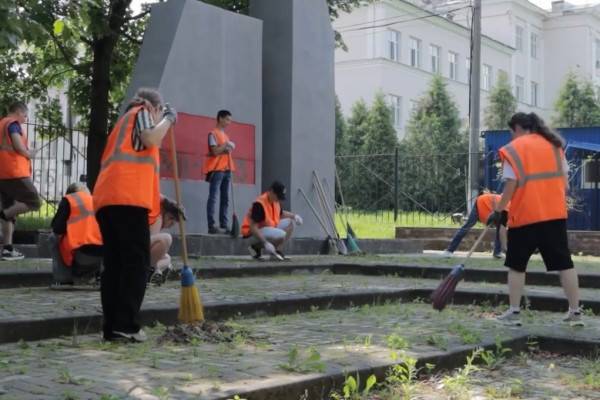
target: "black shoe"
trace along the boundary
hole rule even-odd
[[[259,247],[255,245],[252,245],[248,247],[248,250],[253,259],[258,260],[260,259],[262,255],[261,252],[261,247]]]

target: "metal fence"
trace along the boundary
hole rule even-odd
[[[42,217],[49,217],[53,215],[59,202],[63,196],[69,184],[85,179],[86,169],[87,136],[85,132],[79,130],[56,126],[50,126],[27,122],[24,126],[29,139],[30,148],[38,150],[32,161],[32,176],[34,183],[43,201],[43,205],[41,209],[31,215]]]
[[[463,214],[467,211],[468,167],[469,153],[445,154],[404,154],[397,150],[393,153],[361,155],[340,155],[336,157],[336,166],[341,188],[336,191],[336,201],[340,204],[344,203],[345,211],[355,214],[364,214],[381,221],[394,222],[401,226],[441,226],[454,224],[461,219],[457,214]]]

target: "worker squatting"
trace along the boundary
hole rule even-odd
[[[53,238],[53,274],[56,287],[73,284],[75,279],[83,277],[97,278],[100,282],[103,317],[103,339],[108,340],[144,341],[146,337],[139,323],[138,316],[148,282],[163,283],[172,267],[168,252],[173,240],[166,230],[185,217],[185,208],[160,194],[159,164],[159,147],[178,119],[174,107],[164,103],[159,91],[141,87],[130,101],[109,135],[101,161],[101,169],[92,195],[83,183],[75,183],[69,186],[52,222]],[[527,264],[532,254],[539,249],[548,271],[558,271],[570,306],[565,321],[571,324],[581,324],[578,280],[568,247],[566,222],[567,216],[566,198],[568,166],[565,161],[562,138],[546,126],[537,115],[518,113],[508,122],[514,140],[499,151],[503,166],[504,191],[501,195],[483,193],[477,200],[465,226],[457,233],[447,251],[448,256],[457,248],[467,231],[479,220],[498,227],[495,254],[499,258],[505,250],[511,308],[497,319],[503,323],[520,324],[520,306]],[[11,245],[17,215],[40,209],[40,199],[31,177],[31,160],[37,151],[28,147],[27,133],[22,127],[28,115],[25,103],[17,102],[11,105],[6,116],[0,120],[0,187],[3,246],[1,256],[4,261],[22,259],[23,255]],[[295,226],[303,223],[301,216],[282,209],[281,203],[286,197],[286,187],[276,180],[250,207],[243,220],[240,233],[248,240],[250,255],[258,259],[264,254],[279,260],[286,258],[282,251],[284,243],[292,236]],[[228,219],[229,196],[235,164],[231,156],[236,147],[225,132],[233,117],[229,111],[221,110],[217,115],[215,128],[208,135],[207,156],[203,169],[209,184],[207,207],[208,230],[210,234],[226,233],[232,229]],[[218,196],[219,200],[218,221],[214,216]]]

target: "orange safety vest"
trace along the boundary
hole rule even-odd
[[[268,197],[268,193],[264,193],[257,198],[255,202],[261,203],[265,213],[265,220],[259,224],[259,228],[268,227],[276,227],[279,225],[281,217],[281,207],[280,202],[270,202]],[[241,230],[243,236],[247,237],[251,235],[250,228],[251,215],[252,211],[252,206],[244,218]]]
[[[0,179],[11,179],[26,178],[31,176],[31,163],[29,159],[18,153],[14,149],[11,136],[8,131],[9,125],[18,121],[14,118],[9,117],[5,117],[0,120]],[[22,135],[21,139],[26,149],[28,149],[28,142],[26,132],[22,130]]]
[[[132,138],[138,112],[142,110],[143,106],[133,107],[120,118],[110,134],[101,161],[101,170],[96,183],[93,194],[95,210],[97,211],[104,207],[117,205],[142,207],[150,211],[160,209],[159,167],[160,163],[158,146],[150,146],[141,151],[135,151],[132,144]]]
[[[514,228],[541,222],[567,218],[566,188],[565,175],[563,168],[564,151],[552,144],[539,134],[528,134],[515,139],[510,143],[500,149],[499,154],[501,159],[508,162],[514,171],[517,179],[517,188],[511,201],[511,209],[508,226]]]
[[[235,171],[235,165],[230,153],[225,153],[217,155],[213,155],[209,152],[203,166],[203,174],[208,174],[212,172],[219,171]],[[215,128],[211,132],[214,136],[218,146],[222,146],[229,141],[229,137],[222,130]]]
[[[89,193],[85,192],[76,192],[65,196],[70,206],[70,214],[67,223],[67,232],[60,238],[59,245],[60,253],[66,266],[72,266],[75,251],[85,245],[102,245],[102,239],[99,227],[95,217],[93,199]]]
[[[486,193],[477,197],[476,201],[476,205],[478,214],[478,218],[481,223],[486,223],[491,213],[495,210],[496,206],[501,199],[501,195],[488,193]],[[507,206],[504,211],[509,211],[510,206]]]

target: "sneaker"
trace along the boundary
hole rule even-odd
[[[566,316],[567,317],[563,318],[563,322],[570,323],[568,324],[572,327],[581,327],[585,326],[585,324],[582,319],[582,313],[579,311],[569,311]]]
[[[21,260],[25,258],[24,254],[20,253],[18,250],[14,249],[11,251],[4,249],[3,248],[1,255],[2,260],[7,261]]]
[[[248,247],[248,250],[253,259],[258,260],[261,258],[261,248],[258,247],[254,245],[252,245]]]
[[[213,234],[220,235],[225,233],[225,230],[212,226],[213,227],[209,227],[208,232],[209,234]]]
[[[115,331],[112,332],[112,336],[108,339],[106,339],[110,341],[115,340],[123,340],[131,342],[140,343],[147,341],[147,336],[141,328],[138,332],[134,333],[127,333]]]
[[[522,326],[522,324],[520,316],[520,312],[516,312],[512,311],[510,309],[501,315],[496,317],[497,321],[506,325],[513,326]]]
[[[505,254],[503,253],[494,253],[493,256],[493,258],[498,259],[503,259],[505,258]]]
[[[270,261],[285,261],[284,255],[283,257],[279,252],[277,252],[275,253],[270,255]]]
[[[289,261],[292,260],[283,253],[284,252],[279,251],[277,251],[277,255],[279,255],[283,261]]]
[[[451,252],[447,250],[446,250],[442,253],[442,257],[445,258],[452,258],[453,256],[453,252]]]
[[[158,271],[157,271],[153,273],[150,278],[150,284],[156,286],[160,286],[164,283],[165,279],[162,273]]]

